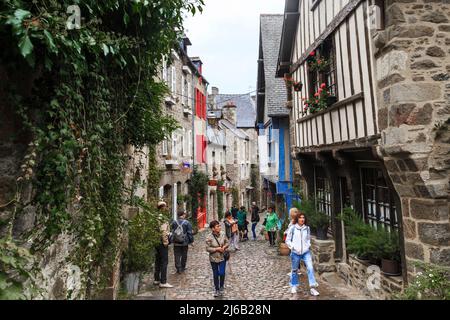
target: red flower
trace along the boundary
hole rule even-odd
[[[312,51],[310,54],[311,57],[314,57],[315,55],[315,51]]]
[[[320,65],[321,64],[321,60],[319,59],[318,61],[317,59],[317,63]]]
[[[324,83],[322,83],[320,87],[320,88],[325,89],[326,88],[326,84]]]
[[[316,92],[314,95],[314,97],[318,97],[319,96],[319,92]]]
[[[318,92],[319,94],[322,93],[323,89],[321,88],[319,88]]]
[[[306,103],[305,105],[305,109],[310,105]]]

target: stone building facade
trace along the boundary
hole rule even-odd
[[[379,105],[378,122],[383,134],[378,152],[383,159],[390,177],[401,200],[406,255],[408,274],[414,273],[413,261],[423,261],[450,267],[450,225],[449,221],[450,199],[449,178],[450,174],[450,5],[447,1],[385,1],[385,25],[373,33],[373,42],[376,61],[376,75]]]
[[[187,50],[190,43],[189,38],[183,38],[178,48],[172,50],[171,56],[167,58],[163,64],[161,72],[161,78],[167,85],[170,91],[165,100],[164,111],[178,122],[180,128],[173,133],[171,137],[161,143],[157,148],[157,157],[158,167],[162,173],[160,184],[159,197],[166,201],[175,218],[178,209],[188,209],[185,197],[188,193],[188,184],[195,164],[201,171],[206,172],[206,163],[203,140],[198,138],[206,137],[206,121],[202,113],[205,113],[206,90],[207,82],[201,73],[201,65],[197,66],[192,58],[188,57]]]
[[[450,134],[450,49],[450,4],[446,1],[430,1],[408,0],[397,1],[355,0],[332,1],[287,0],[276,76],[304,85],[297,91],[289,84],[287,107],[291,108],[290,114],[292,154],[299,167],[294,166],[295,181],[307,195],[314,196],[319,210],[330,216],[330,235],[332,239],[313,248],[318,254],[318,269],[335,271],[352,285],[366,291],[369,265],[347,253],[345,231],[337,217],[344,207],[352,206],[366,222],[377,228],[382,226],[387,230],[399,230],[402,276],[381,274],[381,288],[367,293],[375,298],[388,298],[405,287],[417,271],[415,262],[431,263],[442,266],[450,266],[449,184]],[[310,109],[311,97],[321,98],[320,90],[325,90],[335,99],[327,99],[325,107],[315,110]],[[315,70],[310,66],[319,56],[330,63],[322,69]]]

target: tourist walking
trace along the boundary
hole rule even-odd
[[[224,291],[225,278],[226,268],[226,263],[229,257],[228,247],[229,243],[225,233],[222,233],[220,223],[214,219],[210,224],[211,233],[207,236],[206,241],[206,249],[209,254],[210,263],[212,268],[215,291],[214,292],[214,297],[218,297],[223,295]]]
[[[155,264],[154,281],[154,285],[158,285],[162,288],[174,288],[167,281],[168,253],[170,241],[169,240],[170,227],[168,222],[164,222],[160,228],[160,242],[155,249]],[[157,206],[158,210],[163,216],[167,217],[169,212],[167,209],[167,205],[164,201],[160,201]]]
[[[187,219],[186,221],[187,213],[184,211],[179,211],[177,215],[178,219],[172,222],[171,229],[172,233],[171,237],[171,241],[174,245],[174,255],[176,271],[179,274],[185,271],[186,269],[188,250],[189,245],[194,242],[192,227],[191,223]]]
[[[230,243],[230,248],[232,248],[235,250],[239,250],[239,242],[238,227],[237,220],[234,219],[230,211],[227,211],[225,214],[224,224],[225,226],[226,235]]]
[[[320,293],[314,288],[318,288],[318,284],[315,278],[312,257],[310,250],[310,228],[306,224],[305,214],[301,213],[296,216],[294,225],[289,230],[285,242],[291,251],[291,260],[292,268],[290,280],[291,293],[296,293],[299,282],[297,271],[298,271],[301,260],[305,263],[307,269],[307,273],[310,290],[311,295],[316,296]]]
[[[234,204],[231,209],[231,212],[233,219],[237,220],[235,219],[237,219],[237,215],[239,210]]]
[[[256,202],[252,202],[251,215],[252,228],[252,232],[253,240],[256,240],[256,227],[259,221],[260,221],[259,210],[258,205],[257,207]]]
[[[267,233],[268,233],[269,241],[270,246],[275,246],[277,229],[278,229],[278,224],[279,220],[278,216],[274,210],[273,206],[269,206],[267,215],[266,220],[265,228]]]
[[[247,227],[247,223],[246,225],[247,217],[247,213],[245,207],[242,206],[238,212],[237,216],[238,220],[238,226],[240,238],[241,241],[245,240],[247,237],[247,231],[246,233]]]

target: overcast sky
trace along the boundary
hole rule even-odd
[[[285,0],[205,0],[206,4],[203,13],[188,17],[185,23],[186,32],[193,45],[188,48],[188,55],[193,56],[200,56],[203,62],[203,74],[210,84],[209,91],[213,85],[219,87],[221,93],[234,93],[238,94],[245,93],[256,89],[259,30],[259,15],[265,13],[283,13]]]

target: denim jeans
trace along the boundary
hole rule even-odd
[[[232,234],[230,241],[230,248],[239,249],[239,234],[237,233],[233,233],[235,234]]]
[[[183,272],[186,267],[187,258],[188,252],[188,246],[174,246],[174,257],[176,270],[179,272]]]
[[[303,260],[307,269],[308,282],[310,287],[315,287],[318,285],[315,278],[314,274],[314,270],[312,261],[312,257],[310,251],[309,251],[301,255],[291,252],[291,257],[292,269],[290,283],[290,287],[296,287],[299,285],[299,281],[297,272],[300,266],[300,262]]]
[[[256,239],[256,230],[257,222],[253,222],[252,225],[252,229],[253,239]]]
[[[219,263],[211,262],[210,261],[212,269],[213,273],[214,285],[216,290],[219,290],[224,288],[225,276],[226,265],[226,261],[225,260]]]

